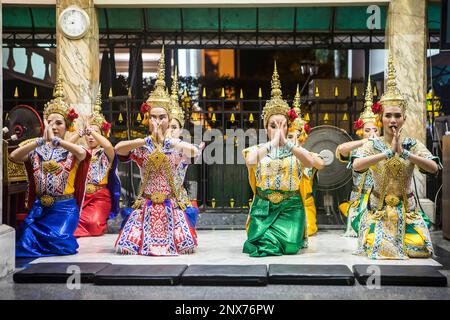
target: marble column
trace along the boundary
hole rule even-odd
[[[82,39],[76,40],[67,39],[60,31],[58,26],[56,29],[57,51],[57,62],[61,67],[63,75],[63,81],[67,102],[76,109],[80,115],[90,114],[91,112],[98,88],[99,70],[99,32],[96,12],[94,6],[94,0],[57,0],[56,5],[56,21],[58,21],[59,16],[62,11],[69,6],[76,5],[86,11],[90,18],[90,30]]]
[[[15,267],[15,231],[12,227],[2,224],[3,200],[3,160],[0,163],[0,278],[1,278],[14,271]],[[3,85],[0,85],[0,111],[3,116]],[[3,150],[3,142],[0,148],[0,159],[3,159],[3,153],[6,150]],[[0,27],[2,24],[2,4],[0,1]],[[0,117],[0,128],[3,128],[3,117]],[[3,81],[3,75],[2,77],[3,67],[0,71],[0,80]],[[3,61],[2,52],[0,50],[0,61]],[[2,47],[2,38],[0,38],[0,47]]]
[[[404,131],[404,135],[414,138],[425,144],[426,142],[426,93],[427,89],[426,56],[427,41],[426,36],[427,27],[426,20],[426,11],[427,1],[421,0],[392,0],[389,5],[386,32],[386,47],[393,56],[397,79],[397,84],[407,101],[407,110],[406,114],[407,118]],[[426,180],[424,175],[418,173],[415,175],[419,196],[422,199],[425,195]]]

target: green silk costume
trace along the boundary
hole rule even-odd
[[[306,217],[303,202],[300,192],[300,181],[302,174],[302,168],[299,160],[290,151],[280,148],[271,151],[256,165],[249,167],[249,179],[251,187],[255,194],[250,210],[247,226],[247,240],[244,244],[243,251],[253,257],[260,257],[273,255],[296,254],[303,247],[307,246]],[[261,147],[261,145],[243,150],[244,158],[252,149]]]

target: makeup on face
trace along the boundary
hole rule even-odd
[[[369,138],[373,136],[379,136],[379,128],[372,122],[368,122],[366,123],[365,123],[363,128],[364,132],[363,134],[363,138]]]
[[[150,127],[156,124],[160,126],[163,132],[164,133],[167,129],[169,125],[169,118],[164,108],[158,107],[153,107],[150,112],[150,122],[149,120],[150,131],[154,131],[152,127]]]
[[[60,138],[63,138],[65,134],[66,130],[66,123],[64,118],[61,114],[53,113],[48,116],[47,120],[50,127],[51,128],[54,135]]]
[[[173,119],[170,121],[170,125],[169,127],[171,131],[172,137],[175,138],[179,138],[179,137],[181,133],[181,126],[178,120],[177,119]]]
[[[87,135],[85,136],[86,140],[86,142],[90,148],[95,149],[99,144],[95,138],[94,138],[92,134],[91,135]],[[95,125],[93,126],[91,126],[92,131],[94,131],[99,134],[101,135],[101,131],[99,127]]]
[[[280,128],[285,136],[286,136],[287,132],[287,120],[285,116],[281,115],[274,115],[270,117],[268,124],[267,132],[270,139],[272,139],[276,130],[278,129],[277,125],[277,123]]]
[[[391,107],[386,107],[383,113],[383,126],[384,128],[388,128],[391,132],[393,128],[398,129],[402,127],[405,120],[405,118],[401,108],[398,106],[389,106]]]

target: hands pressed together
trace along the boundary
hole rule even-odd
[[[156,142],[161,143],[163,142],[165,138],[169,138],[166,136],[170,134],[170,139],[171,137],[171,132],[170,128],[168,129],[167,130],[165,135],[163,132],[163,130],[161,126],[161,121],[156,120],[158,119],[151,118],[150,121],[151,125],[151,129],[152,137]]]
[[[88,125],[86,125],[83,127],[78,129],[77,132],[77,133],[80,138],[84,136],[90,136],[94,131],[92,127]]]
[[[43,138],[45,142],[52,142],[53,137],[54,139],[54,134],[52,128],[52,126],[55,120],[53,120],[49,122],[45,119],[44,120],[44,129]]]
[[[272,130],[274,130],[274,134],[270,142],[271,146],[275,148],[276,147],[284,146],[287,142],[287,139],[283,132],[282,128],[283,128],[287,121],[288,120],[284,119],[275,122],[276,128]]]
[[[401,132],[402,134],[403,127],[397,130],[397,128],[393,127],[392,126],[393,136],[391,147],[391,150],[393,154],[395,154],[402,155],[403,153],[402,142],[401,144],[400,138]]]

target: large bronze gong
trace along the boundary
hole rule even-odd
[[[332,190],[340,188],[349,182],[352,177],[351,170],[346,169],[346,164],[339,161],[336,157],[335,152],[338,145],[352,140],[349,134],[344,130],[334,126],[326,125],[321,125],[312,129],[304,146],[308,150],[319,154],[324,158],[325,164],[325,168],[319,171],[318,178],[318,190]]]

